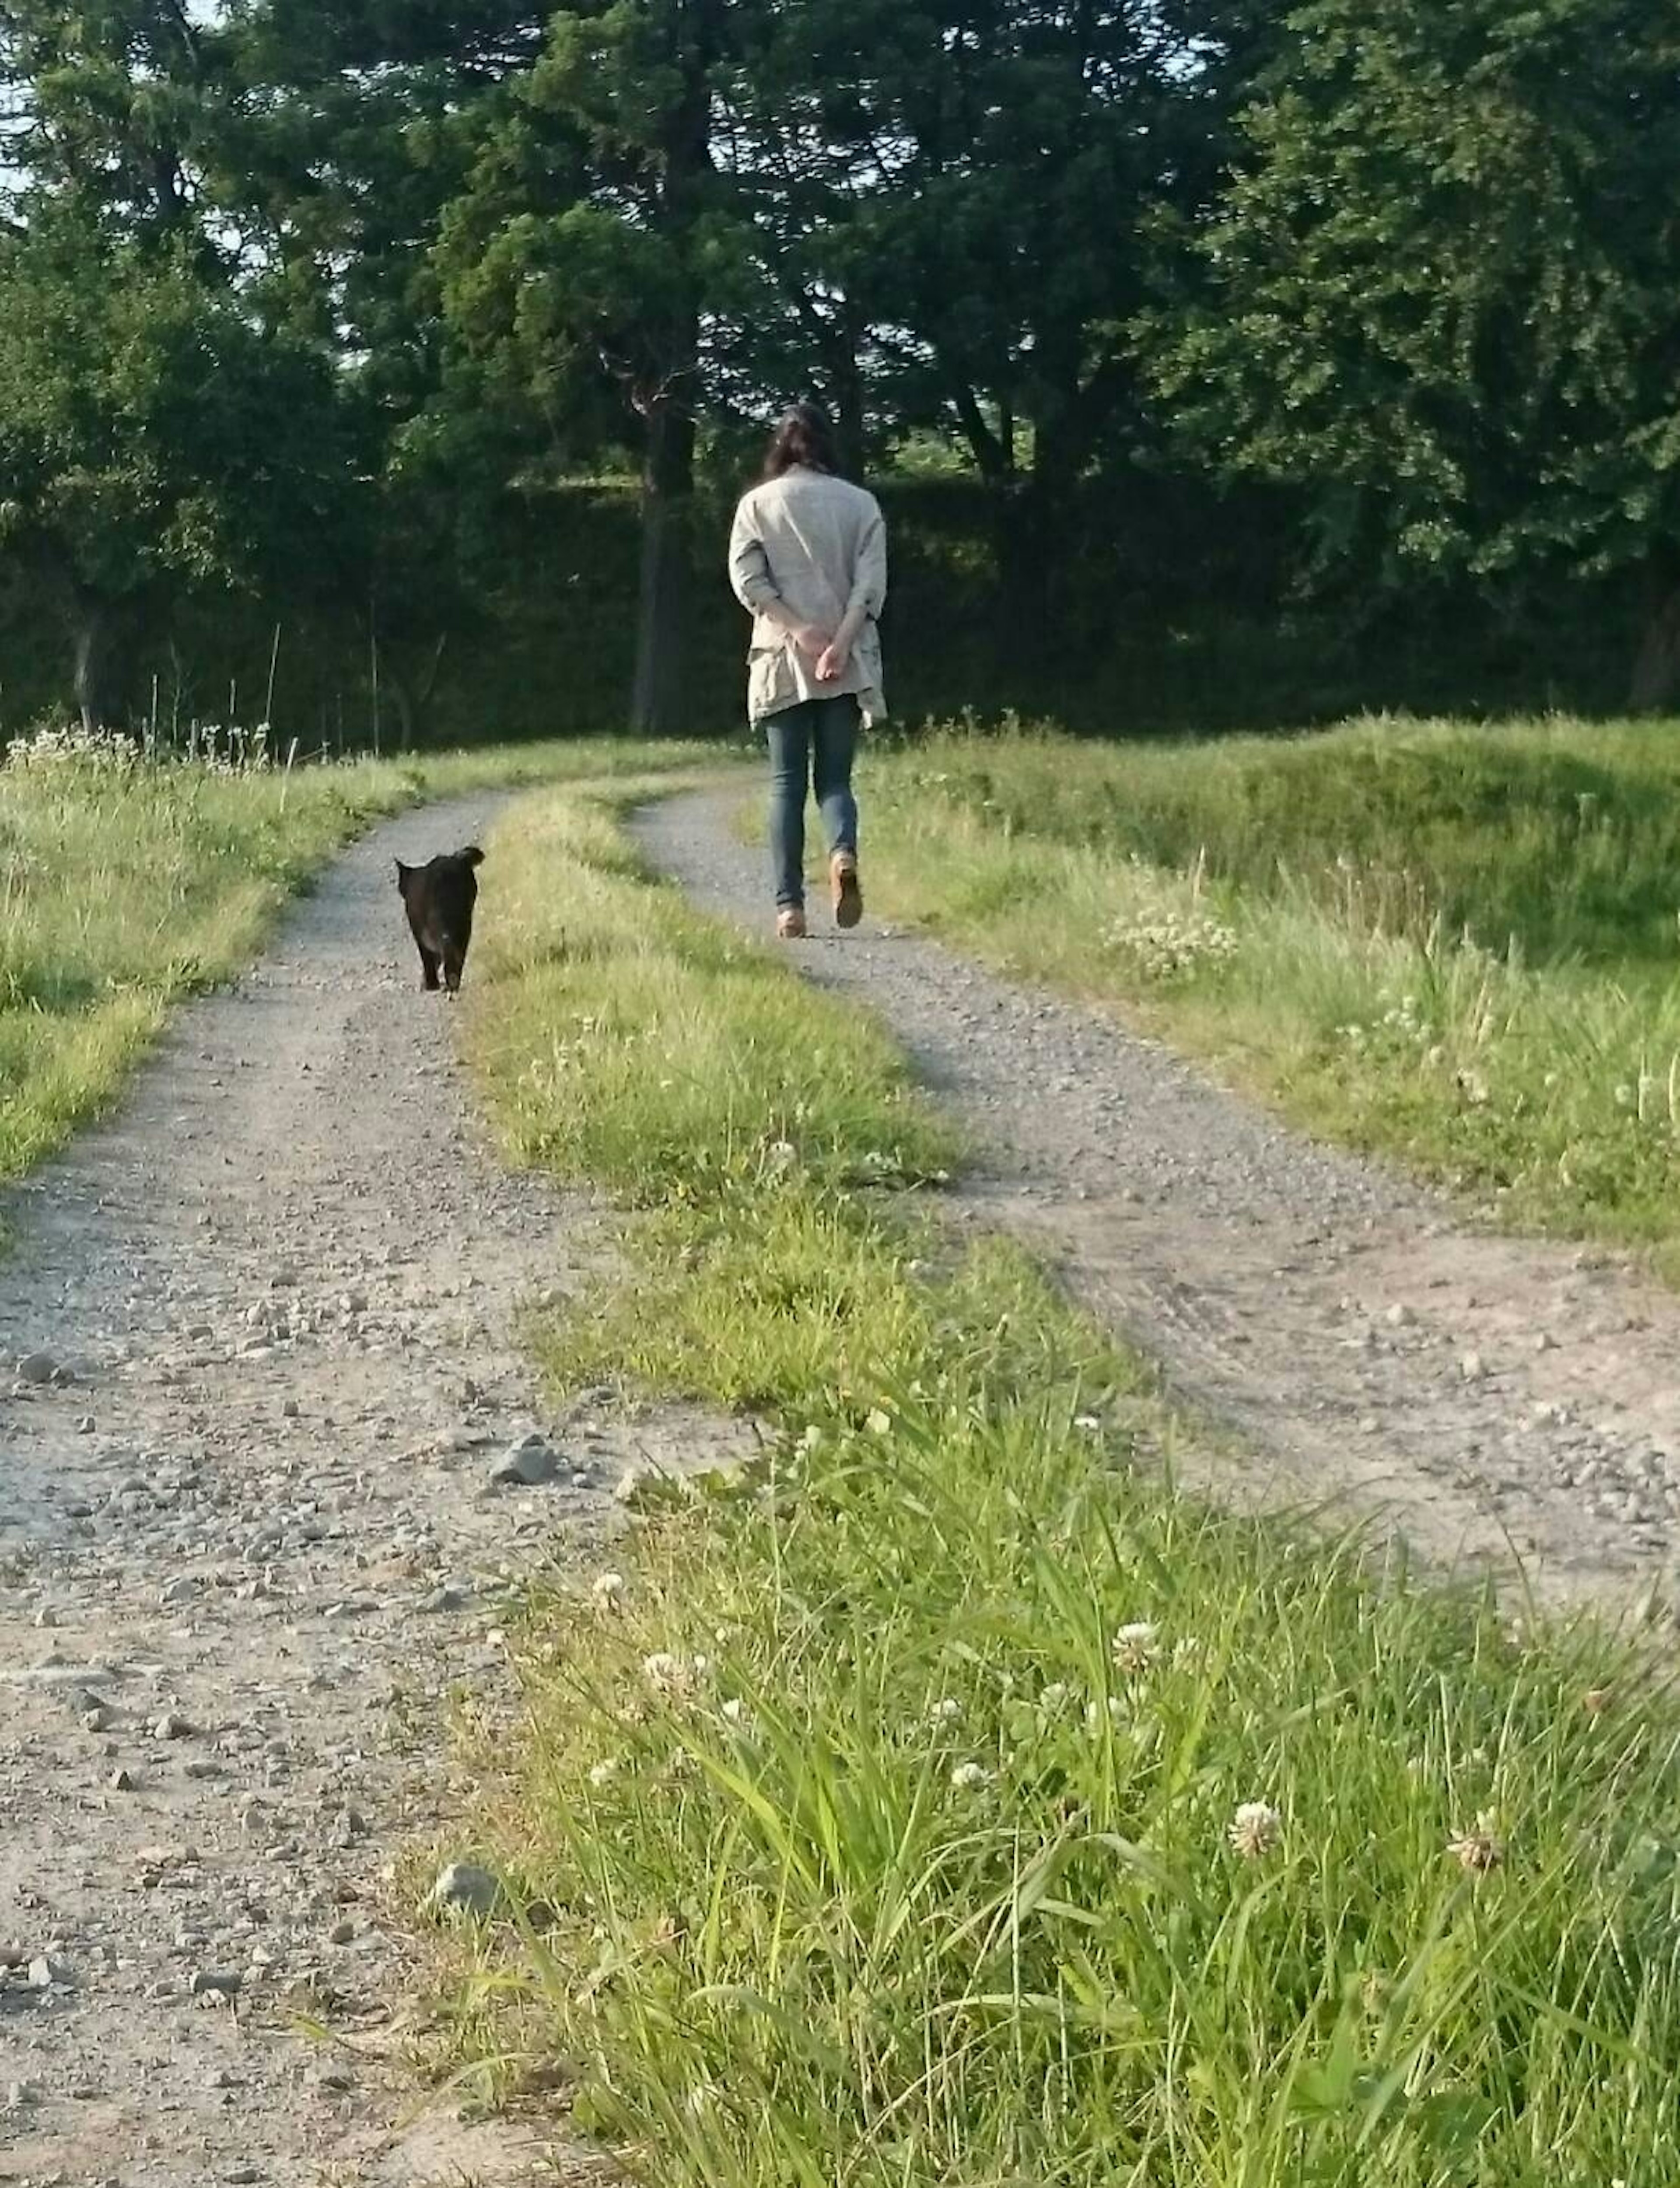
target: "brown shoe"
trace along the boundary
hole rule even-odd
[[[836,925],[843,929],[856,928],[863,913],[863,901],[855,855],[847,850],[834,853],[831,864],[831,876]]]
[[[806,939],[808,931],[804,912],[799,906],[788,906],[778,911],[776,929],[778,939],[786,941]]]

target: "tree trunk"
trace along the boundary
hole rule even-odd
[[[682,398],[662,395],[648,406],[641,516],[641,555],[635,666],[630,723],[634,734],[652,737],[676,736],[692,731],[688,675],[691,581],[691,539],[696,430],[692,410]]]
[[[1648,619],[1634,663],[1630,690],[1630,705],[1635,712],[1656,712],[1672,707],[1680,689],[1680,587],[1671,584],[1658,595],[1656,605]]]
[[[117,615],[109,602],[94,595],[80,595],[75,601],[70,619],[74,662],[74,694],[84,730],[91,734],[116,725],[122,719],[123,666]]]

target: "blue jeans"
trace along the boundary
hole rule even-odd
[[[814,788],[831,851],[857,852],[857,809],[850,785],[860,718],[859,702],[853,694],[803,702],[766,718],[772,781],[770,826],[772,871],[777,909],[803,906],[804,820],[808,781]]]

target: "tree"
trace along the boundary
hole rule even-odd
[[[37,206],[30,228],[0,243],[0,551],[25,565],[60,603],[72,642],[76,704],[90,728],[121,722],[129,697],[129,665],[140,627],[160,621],[181,587],[245,584],[318,553],[332,534],[346,471],[336,389],[319,355],[291,336],[260,331],[230,295],[205,279],[187,245],[164,251],[110,240],[83,216]]]
[[[691,524],[704,321],[739,282],[744,242],[733,226],[713,152],[717,92],[753,0],[612,0],[552,11],[539,59],[488,108],[479,161],[470,187],[445,215],[438,251],[446,313],[469,355],[499,384],[550,416],[598,415],[602,386],[617,388],[640,441],[642,477],[642,550],[631,724],[641,734],[675,734],[686,725],[687,623],[691,572]]]
[[[1680,233],[1672,201],[1680,147],[1680,20],[1631,0],[1314,0],[1294,15],[1288,55],[1244,117],[1245,149],[1219,215],[1196,242],[1204,288],[1195,307],[1145,322],[1155,382],[1192,443],[1225,471],[1298,482],[1310,493],[1315,568],[1358,570],[1392,586],[1437,574],[1500,584],[1559,570],[1586,575],[1638,567],[1653,582],[1656,608],[1636,673],[1636,696],[1649,704],[1673,688],[1680,665]]]

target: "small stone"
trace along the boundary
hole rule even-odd
[[[71,1988],[76,1981],[75,1972],[66,1961],[49,1954],[41,1954],[31,1960],[26,1972],[26,1982],[31,1988],[44,1992],[54,1987]]]
[[[358,1809],[347,1805],[339,1812],[335,1820],[334,1836],[335,1842],[341,1847],[349,1847],[369,1834],[369,1824]]]
[[[490,1479],[493,1485],[536,1486],[550,1479],[556,1469],[556,1455],[547,1444],[538,1440],[535,1442],[527,1441],[513,1446],[493,1469]]]
[[[242,1977],[237,1971],[201,1970],[194,1971],[189,1981],[189,1993],[195,1998],[209,1996],[231,1998],[238,1994],[242,1986]]]
[[[151,1729],[154,1738],[161,1740],[176,1740],[193,1737],[194,1728],[184,1717],[174,1712],[166,1712],[154,1721]]]
[[[300,1418],[301,1409],[299,1402],[295,1399],[287,1399],[282,1403],[281,1413],[283,1418],[289,1420],[295,1420]]]
[[[354,1920],[346,1918],[334,1924],[329,1932],[329,1942],[335,1945],[345,1945],[352,1942],[356,1934]]]
[[[503,1896],[500,1882],[489,1870],[471,1864],[455,1863],[446,1865],[440,1872],[427,1898],[426,1904],[437,1912],[466,1915],[477,1920],[488,1919],[496,1909]]]
[[[5,2086],[5,2109],[15,2112],[31,2108],[41,2102],[39,2092],[33,2085],[20,2080],[13,2080]]]
[[[119,1768],[111,1774],[107,1781],[110,1790],[119,1792],[129,1792],[135,1790],[137,1782],[130,1771],[124,1768]]]
[[[36,1351],[24,1356],[19,1360],[16,1371],[20,1380],[40,1387],[52,1383],[58,1373],[57,1363],[50,1355],[43,1351]]]
[[[1459,1362],[1461,1378],[1467,1382],[1477,1382],[1484,1379],[1487,1371],[1480,1352],[1472,1351],[1463,1356]]]
[[[1542,1353],[1557,1349],[1558,1340],[1549,1333],[1543,1331],[1536,1334],[1533,1340],[1533,1350],[1537,1353]]]
[[[1410,1326],[1415,1320],[1413,1311],[1403,1303],[1395,1303],[1388,1309],[1385,1319],[1391,1327],[1401,1328]]]

